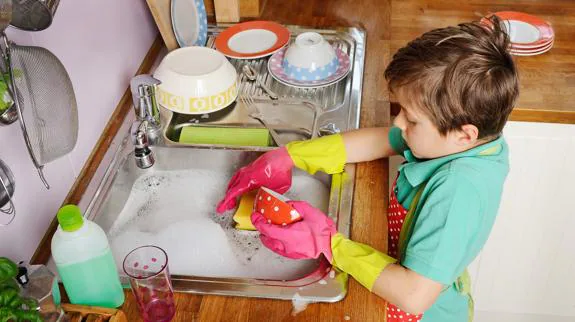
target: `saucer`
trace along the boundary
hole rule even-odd
[[[337,58],[339,63],[336,72],[332,75],[324,79],[297,80],[292,76],[286,74],[282,64],[287,47],[285,47],[272,55],[268,61],[268,70],[274,79],[283,84],[288,86],[304,88],[318,88],[327,86],[337,82],[347,76],[350,70],[351,64],[349,56],[342,50],[338,48],[335,48]]]

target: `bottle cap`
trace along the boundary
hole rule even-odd
[[[83,226],[83,218],[79,207],[75,205],[70,204],[64,206],[59,209],[57,216],[58,221],[63,230],[68,232],[72,232],[77,230]]]

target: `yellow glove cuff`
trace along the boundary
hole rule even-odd
[[[370,246],[352,241],[346,238],[341,233],[337,233],[331,237],[331,246],[333,258],[332,265],[353,276],[358,282],[371,291],[374,283],[386,266],[397,262],[396,259],[374,249]]]
[[[328,174],[333,174],[342,172],[347,158],[343,139],[340,134],[334,134],[316,139],[304,141],[298,141],[287,143],[286,148],[295,166],[313,175],[318,171],[322,171]]]

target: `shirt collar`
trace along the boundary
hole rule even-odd
[[[404,155],[407,162],[400,166],[399,170],[404,172],[405,176],[412,187],[414,187],[428,180],[436,170],[446,163],[458,158],[467,157],[481,157],[498,155],[502,153],[504,141],[502,136],[497,138],[497,139],[471,149],[461,152],[434,159],[424,160],[420,160],[413,155],[410,149],[405,150]]]

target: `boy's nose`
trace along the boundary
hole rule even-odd
[[[403,131],[405,131],[406,127],[406,124],[403,111],[400,111],[400,112],[395,118],[393,122],[393,124],[396,128],[397,127]]]

